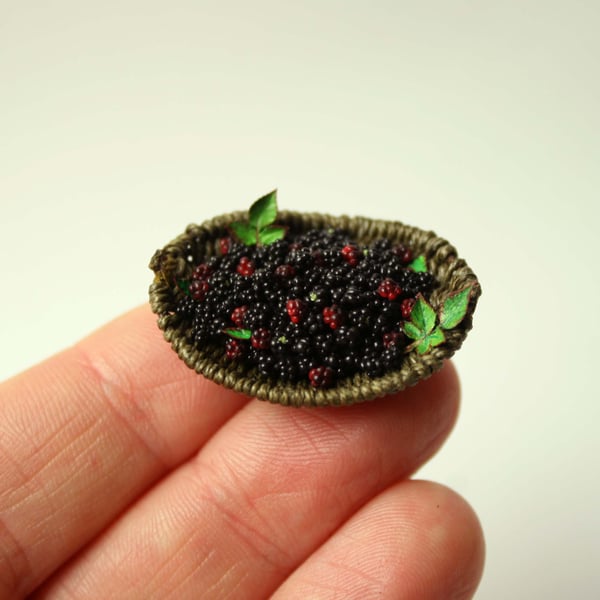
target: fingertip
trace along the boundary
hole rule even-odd
[[[426,481],[407,480],[389,488],[370,501],[294,572],[274,594],[274,598],[303,598],[307,597],[360,599],[374,597],[461,600],[473,597],[482,575],[484,556],[484,542],[480,523],[469,504],[460,496],[444,486]]]
[[[447,487],[437,483],[423,480],[414,480],[405,483],[403,492],[405,504],[413,515],[413,522],[420,525],[421,531],[418,552],[422,553],[421,565],[425,565],[424,572],[432,592],[427,597],[436,598],[440,597],[459,600],[473,597],[482,576],[485,556],[485,542],[481,524],[474,510],[461,495]]]

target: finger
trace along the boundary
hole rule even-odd
[[[422,481],[405,481],[387,490],[365,506],[299,567],[273,595],[272,600],[316,599],[323,600],[338,598],[362,600],[367,598],[435,600],[440,598],[456,600],[472,598],[482,574],[484,555],[484,544],[482,531],[478,519],[468,504],[454,492],[440,485]]]
[[[230,420],[196,456],[160,483],[44,589],[49,598],[61,597],[66,591],[79,598],[107,597],[156,598],[196,598],[200,589],[209,597],[265,598],[301,562],[365,501],[414,469],[437,449],[453,424],[457,412],[458,389],[455,371],[448,365],[442,372],[412,389],[377,402],[340,409],[292,409],[252,402]]]
[[[160,477],[193,454],[247,400],[196,375],[179,360],[164,340],[149,309],[143,307],[117,320],[77,345],[0,386],[0,591],[0,598],[15,598],[31,590],[103,528],[131,502]]]

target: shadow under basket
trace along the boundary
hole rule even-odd
[[[189,278],[194,265],[219,254],[219,239],[229,235],[228,227],[232,222],[243,220],[247,213],[238,212],[216,217],[199,225],[189,225],[183,233],[161,250],[156,251],[150,262],[155,278],[149,290],[151,308],[158,316],[158,325],[173,349],[190,368],[221,385],[259,399],[290,406],[335,406],[348,405],[369,400],[405,389],[428,377],[441,368],[445,359],[449,358],[459,349],[472,326],[472,317],[481,289],[475,275],[449,242],[429,232],[397,222],[365,218],[281,211],[278,215],[277,223],[288,227],[291,233],[299,233],[317,228],[342,228],[359,244],[367,245],[380,238],[386,238],[395,244],[403,244],[411,248],[415,256],[424,255],[428,271],[434,275],[439,285],[427,299],[437,313],[448,297],[468,287],[472,287],[466,317],[454,328],[445,332],[446,341],[421,355],[415,348],[406,353],[400,367],[376,378],[359,373],[339,381],[330,388],[313,388],[309,382],[289,383],[262,375],[255,367],[226,359],[222,346],[212,345],[197,347],[191,332],[191,319],[175,312],[176,303],[183,293],[176,281]]]

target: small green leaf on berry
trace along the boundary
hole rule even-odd
[[[257,243],[257,232],[255,228],[244,222],[233,222],[230,226],[232,232],[237,239],[246,245],[252,245]]]
[[[457,326],[462,321],[466,314],[469,300],[472,289],[472,286],[469,287],[450,296],[444,302],[440,312],[440,326],[445,329],[451,329]]]
[[[266,245],[270,244],[284,237],[286,232],[286,228],[272,225],[264,228],[260,230],[258,234],[258,238],[261,244]]]
[[[246,340],[250,339],[252,335],[252,331],[247,329],[237,328],[230,328],[222,330],[223,332],[233,338],[237,339]]]
[[[409,264],[409,268],[418,273],[427,272],[426,260],[424,255],[421,255],[416,258]]]
[[[178,280],[177,283],[178,287],[188,296],[191,296],[189,289],[190,283],[188,280]]]
[[[435,326],[436,316],[435,312],[433,309],[420,293],[417,297],[417,301],[414,306],[411,313],[411,321],[422,333],[422,335],[426,335],[430,333]]]
[[[277,190],[273,190],[253,203],[249,210],[249,223],[251,227],[260,230],[275,222],[277,212],[277,204],[276,200],[277,194]]]

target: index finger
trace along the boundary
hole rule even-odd
[[[70,349],[11,379],[0,386],[0,583],[0,598],[15,598],[30,592],[117,516],[129,504],[163,475],[194,454],[213,433],[246,402],[247,398],[218,386],[189,370],[176,356],[163,339],[149,308],[143,307],[124,315]]]

